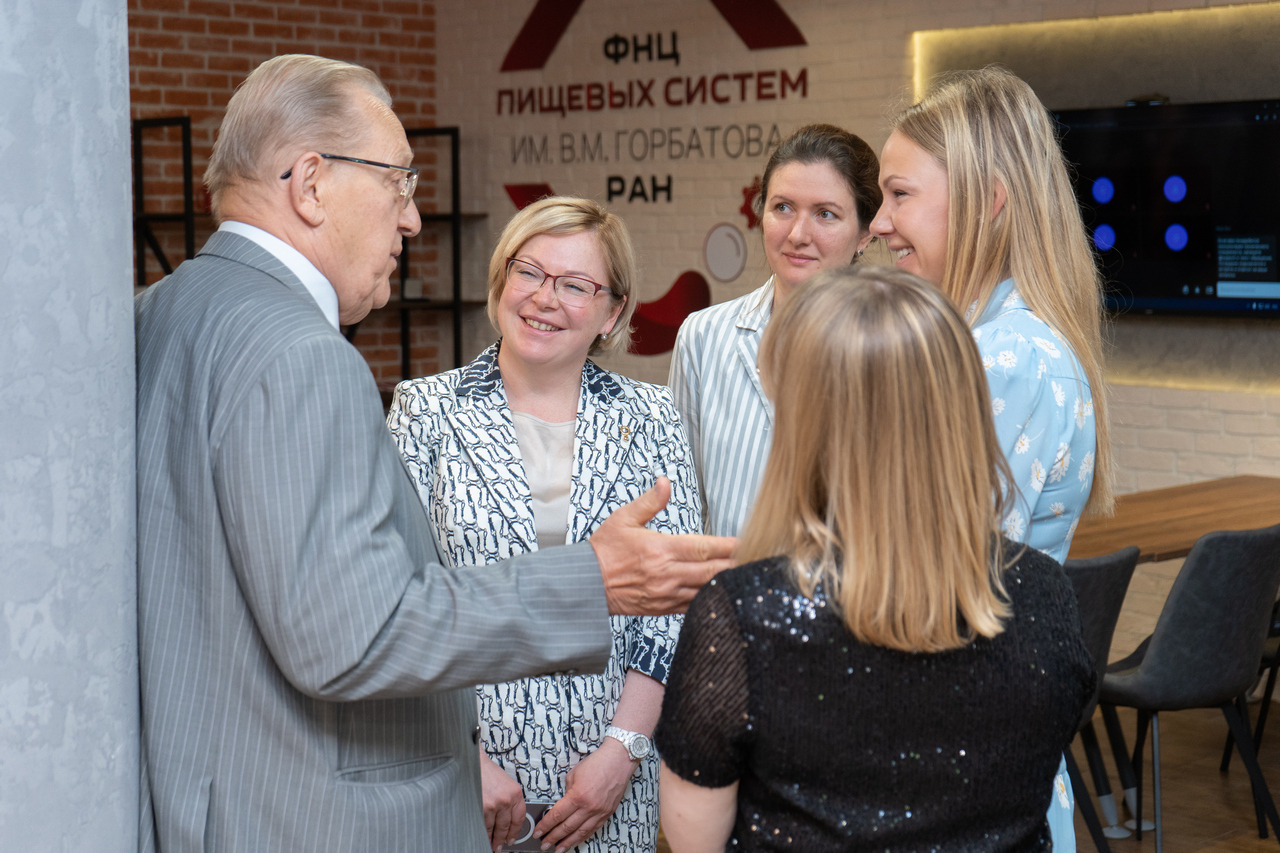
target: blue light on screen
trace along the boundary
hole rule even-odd
[[[1165,244],[1173,251],[1178,252],[1183,250],[1187,246],[1189,239],[1187,229],[1182,225],[1175,223],[1167,228],[1165,234]]]
[[[1100,204],[1105,204],[1109,202],[1114,198],[1115,190],[1113,182],[1109,178],[1101,177],[1095,180],[1092,185],[1092,197]]]
[[[1187,191],[1187,185],[1185,180],[1181,177],[1177,175],[1172,175],[1164,181],[1163,190],[1165,197],[1171,202],[1176,203],[1180,202],[1186,197]]]
[[[1116,239],[1116,234],[1113,227],[1107,224],[1103,224],[1096,227],[1094,231],[1094,242],[1097,249],[1103,252],[1108,251],[1114,248]]]

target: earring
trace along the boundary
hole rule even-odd
[[[606,330],[606,332],[602,332],[599,336],[602,341],[607,339],[609,334]]]

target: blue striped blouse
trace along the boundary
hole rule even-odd
[[[761,337],[771,315],[774,291],[772,278],[762,287],[746,295],[690,314],[678,332],[668,381],[688,434],[703,498],[704,525],[711,535],[738,536],[754,503],[769,453],[773,423],[773,407],[761,387],[756,361]]]

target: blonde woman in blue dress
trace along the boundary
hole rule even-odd
[[[1079,519],[1087,511],[1107,513],[1114,502],[1101,336],[1101,281],[1051,118],[1030,87],[1006,69],[991,67],[939,77],[920,101],[900,114],[881,153],[880,176],[883,202],[870,231],[884,241],[900,267],[938,285],[968,319],[984,361],[997,433],[1020,497],[1004,516],[1004,534],[1064,561]],[[1064,767],[1058,774],[1049,816],[1055,851],[1074,850],[1071,791]]]
[[[502,338],[465,367],[399,385],[388,420],[445,556],[453,565],[478,565],[546,547],[584,541],[612,511],[648,490],[661,477],[670,478],[671,500],[649,525],[668,534],[698,531],[701,511],[691,454],[668,388],[635,381],[596,366],[588,355],[627,348],[636,261],[623,221],[590,199],[547,198],[524,208],[506,225],[490,263],[488,314]],[[612,617],[613,650],[604,675],[553,674],[478,688],[484,820],[495,851],[523,827],[526,801],[555,803],[536,825],[537,836],[553,848],[587,851],[654,851],[657,837],[657,761],[649,743],[661,706],[667,669],[677,644],[680,617]]]

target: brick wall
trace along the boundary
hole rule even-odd
[[[1245,391],[1167,388],[1138,385],[1113,385],[1113,444],[1120,467],[1117,484],[1121,492],[1151,489],[1239,474],[1280,476],[1280,395]]]
[[[427,127],[436,125],[436,3],[417,0],[253,0],[226,2],[207,0],[128,0],[131,112],[133,118],[190,116],[197,208],[197,249],[214,227],[200,180],[227,101],[238,84],[260,62],[282,53],[311,53],[359,63],[372,69],[386,84],[405,127]],[[144,135],[144,177],[148,212],[176,212],[182,209],[180,134],[173,130],[152,130]],[[354,338],[384,389],[400,377],[399,322],[396,311],[375,312],[362,324]],[[437,371],[441,334],[449,335],[442,314],[419,312],[414,315],[413,373],[418,374]],[[439,185],[435,151],[429,150],[414,160],[423,170],[417,194],[423,210],[432,210]],[[184,257],[180,223],[154,223],[158,239],[173,265]],[[427,232],[415,256],[428,266],[414,274],[433,273],[435,233]],[[146,280],[151,284],[163,274],[160,266],[148,251]]]

